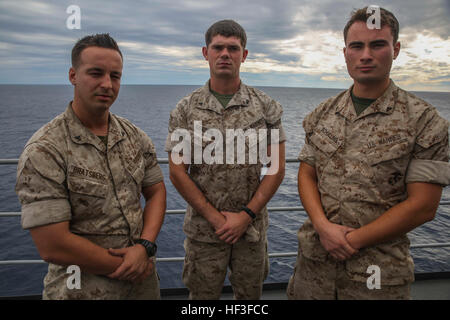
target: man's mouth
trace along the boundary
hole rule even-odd
[[[96,94],[95,96],[102,100],[108,100],[112,99],[112,96],[111,95],[103,94]]]
[[[376,66],[359,66],[361,67],[357,67],[357,69],[364,72],[366,71],[370,71],[376,68],[374,67]]]
[[[219,61],[218,66],[223,67],[231,66],[231,63],[225,62],[220,62]]]

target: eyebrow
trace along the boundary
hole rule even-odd
[[[229,44],[215,43],[217,44],[212,44],[213,47],[239,47],[239,45],[237,44]]]
[[[370,44],[384,44],[390,42],[384,39],[376,39],[378,40],[371,41]]]
[[[93,72],[91,71],[98,72],[104,72],[104,70],[100,68],[96,67],[92,67],[92,68],[87,69],[87,72]],[[121,75],[123,74],[119,71],[112,71],[111,74],[120,75]]]
[[[95,71],[98,72],[103,72],[103,69],[95,67],[94,67],[87,69],[87,72]]]
[[[353,41],[349,43],[348,42],[348,46],[355,45],[356,44],[360,44],[358,45],[363,44],[365,44],[361,41]]]
[[[377,39],[372,41],[371,42],[370,40],[369,45],[377,44],[381,44],[388,43],[388,41],[384,39]],[[348,46],[358,44],[358,45],[363,44],[365,43],[362,41],[353,41],[349,43]]]

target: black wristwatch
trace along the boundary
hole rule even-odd
[[[145,239],[139,239],[135,241],[138,245],[139,244],[143,245],[146,250],[148,257],[152,257],[156,255],[157,249],[157,245],[154,243]]]
[[[241,209],[241,210],[245,212],[250,216],[252,220],[255,220],[256,219],[256,215],[252,210],[245,206]]]

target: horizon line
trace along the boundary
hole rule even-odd
[[[251,85],[257,87],[280,88],[315,89],[323,89],[342,90],[346,90],[350,87],[343,88],[329,87],[301,87],[293,86],[261,85]],[[200,84],[149,84],[129,83],[121,84],[121,86],[191,86],[200,87],[204,86],[204,83]],[[43,83],[38,84],[34,83],[0,83],[0,86],[16,85],[37,86],[72,86],[71,84],[67,84]],[[423,92],[444,93],[450,93],[450,91],[426,90],[405,90],[412,92]]]

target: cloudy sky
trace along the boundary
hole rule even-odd
[[[409,90],[434,91],[450,91],[450,0],[413,0],[393,1],[375,0],[370,2],[355,0],[278,0],[166,0],[116,1],[80,0],[54,1],[0,0],[0,84],[69,84],[67,76],[70,65],[70,51],[76,40],[87,34],[109,32],[118,42],[125,57],[122,84],[203,84],[209,77],[208,64],[202,57],[201,48],[204,44],[204,32],[215,21],[223,19],[235,19],[247,30],[249,55],[241,70],[241,76],[247,84],[259,86],[271,86],[345,88],[351,84],[346,69],[342,52],[343,44],[342,30],[352,9],[372,4],[387,8],[396,15],[400,23],[400,39],[402,46],[399,58],[395,61],[392,76],[396,83]],[[71,14],[65,12],[70,5],[77,5],[81,11],[81,29],[68,29],[66,23]]]

